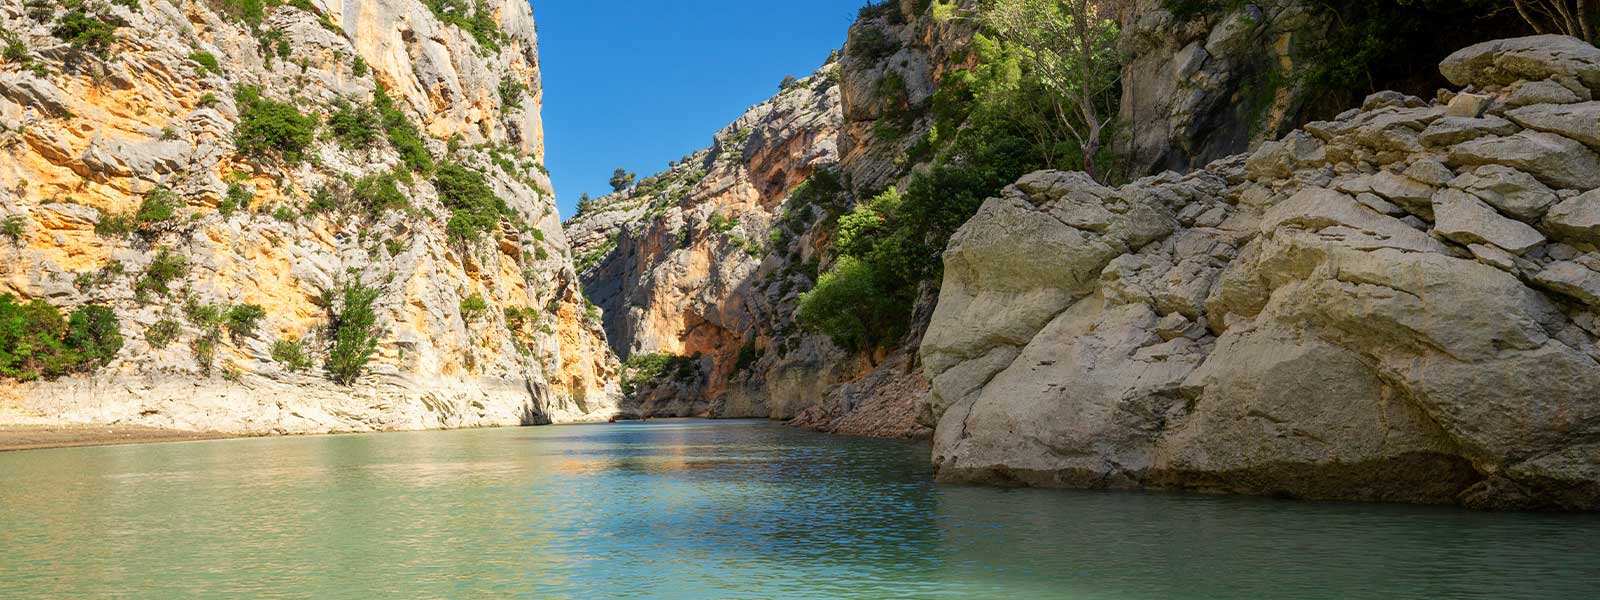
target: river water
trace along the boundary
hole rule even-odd
[[[701,598],[1426,599],[1600,598],[1600,515],[1477,513],[1441,508],[1167,495],[994,489],[933,484],[924,445],[827,436],[754,421],[676,422],[227,441],[0,453],[0,598]]]

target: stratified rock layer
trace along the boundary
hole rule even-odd
[[[124,23],[104,58],[72,49],[26,13],[20,0],[2,0],[3,30],[17,33],[38,69],[10,62],[0,72],[0,215],[21,220],[21,236],[0,241],[0,291],[66,308],[93,303],[114,308],[127,342],[114,361],[91,376],[0,387],[0,413],[39,422],[114,423],[247,433],[351,431],[528,424],[608,418],[617,412],[616,360],[585,309],[542,163],[544,154],[535,27],[527,2],[507,0],[485,4],[500,29],[487,46],[414,0],[309,0],[310,8],[270,7],[258,28],[227,19],[205,2],[170,0],[91,4]],[[399,190],[411,208],[369,218],[310,210],[318,190],[348,188],[342,180],[392,172],[401,158],[387,143],[356,151],[324,138],[300,166],[238,154],[231,139],[240,114],[233,93],[246,85],[325,119],[341,104],[369,105],[380,82],[419,129],[435,159],[480,172],[511,215],[481,243],[459,243],[446,236],[448,214],[426,172],[400,178]],[[326,345],[328,310],[319,299],[339,282],[355,280],[377,288],[379,345],[365,376],[352,387],[336,386],[319,367],[294,373],[271,357],[275,342],[301,338],[315,360]],[[190,347],[205,334],[184,307],[259,304],[267,314],[253,335],[223,336],[208,369]],[[180,198],[175,225],[150,239],[95,234],[97,223],[132,210],[159,185]],[[162,250],[187,262],[188,274],[171,284],[172,293],[136,298],[134,283]],[[177,339],[163,346],[148,339],[150,326],[165,319],[182,324]],[[253,198],[232,213],[219,209],[232,183]],[[209,72],[194,56],[213,55],[221,71]],[[476,297],[485,303],[479,311],[464,301]]]
[[[1357,110],[1190,174],[1147,178],[1119,189],[1104,188],[1080,174],[1043,172],[1027,176],[986,205],[950,242],[942,293],[921,350],[932,386],[927,413],[937,426],[934,456],[940,479],[1069,487],[1173,489],[1301,497],[1448,503],[1495,508],[1600,509],[1600,240],[1592,223],[1595,147],[1585,140],[1593,123],[1564,116],[1584,113],[1590,92],[1584,80],[1600,51],[1554,35],[1474,46],[1446,60],[1445,74],[1475,90],[1473,115],[1456,114],[1457,105],[1379,93]],[[1573,94],[1541,94],[1572,103],[1515,105],[1534,86],[1557,85]]]

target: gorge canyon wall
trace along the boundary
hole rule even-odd
[[[0,417],[13,422],[130,424],[243,433],[300,433],[510,425],[606,419],[618,412],[617,364],[583,299],[545,170],[537,37],[530,6],[522,0],[465,3],[470,13],[441,13],[416,0],[313,0],[250,6],[229,0],[149,0],[38,7],[38,0],[3,0],[0,18],[20,56],[8,51],[0,81],[0,216],[18,225],[14,237],[0,241],[0,293],[61,307],[104,306],[115,312],[124,342],[109,363],[93,373],[0,388]],[[329,324],[341,291],[353,285],[376,290],[373,357],[352,387],[337,384],[319,365],[335,333]],[[245,90],[305,112],[324,123],[298,160],[245,153],[235,142],[253,99]],[[499,201],[478,237],[453,235],[466,197]],[[247,305],[262,309],[249,331],[222,331],[216,314]],[[104,40],[72,33],[71,8],[100,22],[120,25]],[[358,147],[331,138],[338,127],[351,136],[389,127],[392,139]],[[379,88],[393,101],[389,112],[371,116]],[[110,226],[125,215],[139,224],[131,234]],[[279,352],[297,339],[307,356]]]

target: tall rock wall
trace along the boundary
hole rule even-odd
[[[20,224],[18,236],[0,240],[0,292],[69,309],[91,304],[113,308],[126,343],[110,364],[87,376],[0,386],[0,418],[38,422],[122,423],[248,433],[351,431],[529,424],[609,418],[617,411],[616,360],[583,300],[544,169],[536,32],[529,5],[519,0],[493,0],[479,10],[493,25],[474,32],[446,23],[418,0],[318,0],[267,9],[258,26],[230,11],[240,3],[181,0],[89,3],[93,13],[122,24],[103,56],[74,48],[19,0],[3,0],[0,17],[29,55],[0,69],[0,216]],[[433,173],[410,170],[387,140],[356,150],[333,139],[326,124],[301,163],[244,155],[233,142],[242,114],[234,94],[247,86],[327,122],[342,106],[370,106],[381,83],[436,163],[476,173],[505,207],[478,242],[452,239],[446,228],[454,209],[442,201]],[[353,281],[376,289],[377,351],[354,386],[336,385],[319,365],[331,337],[325,293]],[[118,236],[102,224],[135,211],[154,193],[176,197],[175,216],[158,229]],[[218,335],[204,308],[259,305],[266,315],[248,335]],[[372,195],[361,183],[392,173],[403,210],[341,210]],[[137,290],[156,260],[186,265],[165,291]],[[300,338],[316,366],[299,371],[274,358],[274,345]],[[174,339],[162,340],[161,326],[177,326]]]
[[[1033,173],[987,204],[950,242],[941,297],[921,350],[932,388],[927,413],[937,422],[934,457],[940,479],[1086,488],[1171,489],[1302,497],[1449,503],[1496,508],[1600,509],[1600,200],[1600,102],[1600,50],[1571,37],[1541,36],[1481,44],[1452,55],[1440,70],[1463,90],[1432,102],[1395,93],[1375,94],[1361,107],[1187,175],[1166,174],[1113,190],[1069,172]]]

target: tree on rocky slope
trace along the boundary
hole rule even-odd
[[[1016,55],[1022,66],[1050,95],[1048,106],[1051,113],[1037,124],[1036,136],[1044,140],[1073,139],[1081,151],[1083,169],[1097,179],[1102,175],[1097,157],[1104,141],[1106,129],[1115,117],[1114,100],[1118,86],[1120,66],[1116,52],[1117,24],[1110,16],[1111,3],[1104,0],[997,0],[983,11],[983,20],[1005,46]]]

